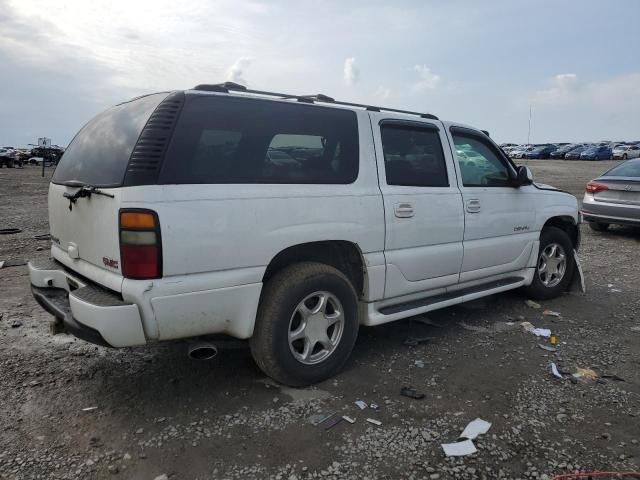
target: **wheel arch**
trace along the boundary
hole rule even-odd
[[[555,216],[548,219],[543,226],[543,229],[550,226],[558,228],[564,231],[569,237],[575,250],[579,250],[580,240],[580,230],[574,218],[568,215],[562,215],[560,216]]]
[[[340,240],[329,240],[298,244],[287,247],[275,255],[268,264],[262,280],[264,284],[279,271],[288,266],[298,262],[313,261],[329,265],[341,271],[351,282],[359,297],[363,297],[368,288],[365,263],[362,252],[358,245],[350,241]]]

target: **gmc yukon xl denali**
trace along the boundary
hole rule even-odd
[[[86,124],[69,145],[51,179],[48,201],[52,246],[49,261],[29,263],[33,295],[55,318],[53,327],[102,346],[123,347],[219,334],[248,340],[254,360],[265,373],[285,384],[301,386],[329,378],[347,361],[361,325],[378,325],[519,287],[533,298],[553,298],[566,290],[575,272],[580,220],[575,196],[534,182],[528,167],[516,167],[483,131],[429,115],[335,101],[323,95],[303,96],[254,91],[230,82],[144,96],[114,106]]]

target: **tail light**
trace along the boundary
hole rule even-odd
[[[586,186],[585,192],[589,193],[594,194],[601,191],[610,189],[609,188],[609,187],[605,185],[594,182],[589,182]]]
[[[162,274],[162,252],[159,220],[156,213],[150,210],[138,209],[122,209],[120,213],[119,223],[120,227],[120,248],[122,273],[125,278],[136,279],[147,279],[160,278]]]

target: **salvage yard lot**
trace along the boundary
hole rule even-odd
[[[63,335],[51,337],[48,332],[49,317],[30,296],[26,266],[0,269],[0,479],[57,478],[120,478],[153,479],[165,473],[170,479],[263,478],[545,478],[577,471],[640,469],[640,280],[639,229],[616,227],[598,234],[583,225],[580,255],[586,277],[587,295],[571,293],[533,309],[517,291],[428,314],[428,326],[413,319],[374,328],[361,328],[356,348],[343,373],[308,390],[280,388],[259,372],[246,348],[223,352],[213,361],[198,363],[188,359],[184,342],[123,350],[103,349]],[[36,167],[0,171],[0,228],[19,227],[22,233],[0,237],[0,261],[27,259],[48,254],[49,242],[32,238],[47,231],[46,192],[50,168],[44,180]],[[536,181],[560,187],[581,198],[585,183],[618,162],[528,161]],[[459,459],[445,458],[440,444],[454,442],[467,423],[478,417],[493,423],[489,431],[474,441],[479,452]],[[565,372],[586,368],[624,380],[555,380],[548,371],[552,360]],[[522,321],[553,330],[560,342],[557,354],[540,349],[538,338],[519,327]],[[326,431],[310,421],[333,411],[357,419],[354,424],[343,422]],[[410,385],[426,395],[422,401],[399,396],[400,388]],[[417,346],[403,345],[408,335],[434,338]],[[354,401],[377,402],[379,409],[359,410]],[[561,312],[560,318],[542,315],[545,309]],[[368,417],[381,421],[380,427],[366,422]]]

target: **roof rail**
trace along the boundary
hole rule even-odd
[[[232,82],[226,82],[218,84],[200,84],[194,87],[193,90],[227,93],[231,91],[261,95],[277,97],[281,99],[294,99],[303,103],[324,103],[361,108],[371,111],[379,112],[382,111],[414,115],[427,119],[438,120],[438,117],[432,114],[409,111],[370,105],[347,102],[337,101],[333,98],[323,94],[301,95],[296,95],[249,89],[242,85]]]

